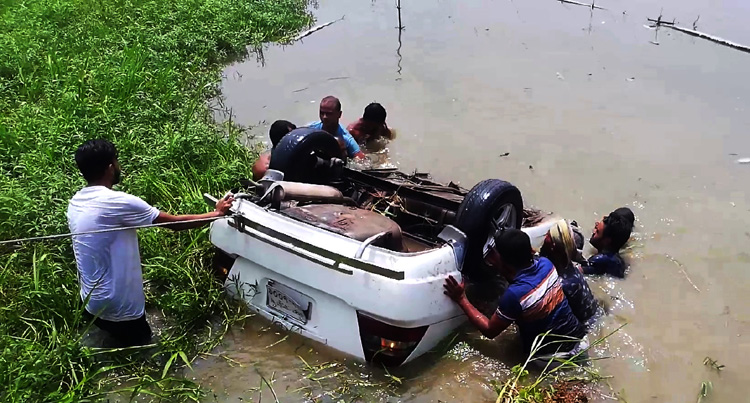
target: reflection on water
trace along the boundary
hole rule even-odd
[[[406,172],[427,171],[440,181],[459,181],[466,188],[487,177],[509,180],[521,189],[525,202],[578,221],[585,230],[617,206],[630,205],[637,218],[637,229],[624,256],[631,267],[625,280],[592,279],[590,286],[609,311],[589,337],[592,341],[626,325],[594,349],[597,368],[613,378],[603,385],[601,401],[620,396],[630,401],[693,402],[702,381],[713,381],[712,401],[745,402],[746,375],[750,370],[750,307],[746,302],[750,287],[747,246],[750,235],[750,169],[737,161],[750,155],[748,102],[750,61],[748,54],[669,30],[649,31],[647,17],[655,18],[661,13],[688,28],[699,14],[701,30],[741,43],[750,43],[750,2],[739,0],[596,1],[605,11],[547,1],[447,0],[415,2],[373,1],[322,0],[315,12],[320,23],[347,17],[289,47],[272,46],[263,49],[263,64],[253,59],[227,67],[222,91],[238,122],[250,126],[251,141],[267,140],[268,122],[283,118],[299,125],[316,120],[319,99],[332,93],[342,99],[344,126],[358,118],[366,104],[377,100],[388,110],[388,124],[400,128],[398,139],[373,150],[360,167],[397,167]],[[209,357],[196,365],[195,377],[218,392],[216,400],[259,399],[260,374],[270,380],[281,401],[300,401],[300,396],[321,397],[343,385],[350,389],[345,396],[366,395],[372,400],[429,401],[494,401],[490,381],[502,381],[521,359],[519,343],[511,331],[490,342],[467,328],[445,355],[441,351],[393,372],[352,363],[320,346],[291,335],[275,346],[286,334],[278,334],[263,321],[250,319],[244,329],[235,329],[218,353],[230,358]],[[726,366],[720,377],[702,364],[706,355]],[[343,362],[308,375],[330,362]],[[266,386],[262,399],[272,399]]]

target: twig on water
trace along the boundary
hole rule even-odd
[[[723,38],[702,32],[695,30],[699,17],[693,23],[693,29],[691,29],[679,26],[672,22],[663,21],[660,14],[658,19],[654,20],[649,18],[648,21],[653,22],[655,27],[659,27],[663,26],[689,35],[704,39],[745,52],[750,53],[750,46],[748,46],[727,40]]]
[[[314,27],[306,31],[305,31],[294,38],[293,41],[297,41],[310,35],[318,31],[335,23],[336,22],[343,20],[345,16],[342,16],[340,19],[334,20]]]
[[[707,356],[704,360],[703,363],[704,365],[709,366],[716,370],[718,372],[722,371],[725,367],[725,365],[722,365],[718,363],[718,361],[711,358]]]
[[[399,0],[397,0],[397,5],[396,5],[398,17],[398,28],[399,30],[403,30],[404,28],[401,18],[401,1]]]
[[[264,348],[267,349],[273,347],[285,341],[289,336],[290,335],[285,335],[284,337],[277,341],[271,344]]]
[[[698,396],[697,403],[699,403],[703,402],[703,399],[706,398],[713,388],[712,382],[708,381],[705,381],[701,383],[701,388]]]
[[[240,368],[244,368],[246,366],[244,365],[238,361],[231,358],[224,354],[201,353],[199,353],[199,354],[200,356],[205,357],[213,357],[220,358],[226,361],[230,366],[230,367],[239,366]]]
[[[701,292],[700,290],[688,275],[684,269],[684,268],[683,264],[678,261],[670,255],[666,254],[665,256],[673,263],[677,266],[679,270],[683,275],[686,279],[696,291]]]
[[[692,286],[696,291],[701,292],[700,290],[691,279],[682,267],[679,268],[681,272],[687,280]]]
[[[666,21],[661,20],[661,16],[662,18],[661,14],[658,18],[659,19],[654,19],[648,18],[647,20],[655,24],[655,26],[671,26],[675,24],[675,23],[673,20],[672,22]]]
[[[270,382],[267,380],[259,373],[263,382],[267,385],[271,392],[273,396],[276,403],[279,403],[279,401],[276,393]],[[275,375],[275,371],[271,377],[271,382],[273,382],[273,379]]]
[[[584,3],[573,0],[558,0],[559,2],[564,3],[582,6],[589,8],[593,10],[594,9],[606,10],[607,9],[599,6],[596,6],[592,0],[591,4]]]
[[[397,74],[401,76],[402,66],[401,68],[402,57],[401,53],[402,43],[402,33],[405,27],[402,22],[401,11],[401,1],[397,0],[396,9],[397,7],[398,21],[398,46],[396,51],[398,59],[397,66]]]

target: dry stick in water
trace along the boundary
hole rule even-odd
[[[584,6],[593,9],[607,10],[605,8],[598,6],[596,6],[592,1],[592,4],[587,4],[572,0],[557,0],[563,3],[571,4],[575,5]]]
[[[700,290],[691,279],[688,275],[684,268],[683,264],[678,261],[670,255],[666,255],[668,259],[678,267],[679,271],[683,274],[686,279],[696,291],[701,292]]]
[[[314,27],[300,34],[296,37],[295,36],[294,41],[297,41],[312,34],[313,33],[318,31],[339,21],[343,20],[345,16],[342,16],[340,19],[331,21]]]
[[[727,40],[719,37],[701,32],[696,30],[683,27],[668,22],[662,21],[660,17],[658,20],[648,19],[648,20],[654,23],[657,27],[664,26],[686,34],[704,39],[726,46],[749,53],[750,53],[750,47]]]

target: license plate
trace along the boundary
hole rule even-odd
[[[312,304],[306,296],[282,284],[269,280],[267,284],[267,307],[285,316],[286,318],[291,319],[302,324],[306,324],[309,319]]]

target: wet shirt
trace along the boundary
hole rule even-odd
[[[572,262],[565,270],[559,272],[562,283],[562,288],[572,312],[581,323],[588,324],[595,316],[598,310],[599,306],[579,266]]]
[[[96,315],[105,320],[118,322],[140,318],[144,314],[145,304],[140,256],[136,229],[74,236],[72,242],[79,278],[81,299],[87,301],[86,310],[90,313]],[[127,226],[134,226],[150,224],[158,217],[159,211],[138,197],[101,186],[89,186],[78,191],[69,202],[67,213],[68,224],[71,232],[83,232]]]
[[[498,307],[496,313],[501,317],[516,323],[526,352],[529,353],[535,338],[539,335],[549,331],[550,335],[557,335],[581,338],[585,335],[585,330],[573,313],[565,297],[562,287],[562,282],[552,263],[546,257],[535,260],[533,265],[519,272],[499,300]],[[577,343],[551,344],[539,353],[553,353],[557,350],[567,351],[573,348]],[[544,343],[557,339],[553,336],[546,336]]]
[[[600,253],[589,258],[587,262],[583,265],[583,270],[584,274],[592,274],[601,275],[605,274],[624,279],[626,266],[625,262],[617,252],[609,252],[607,253]]]
[[[360,152],[360,148],[357,142],[349,132],[339,124],[336,136],[341,138],[346,142],[347,153],[350,158],[354,157],[356,154]],[[321,121],[315,121],[317,122],[310,123],[308,127],[319,130],[323,130],[323,125]]]

